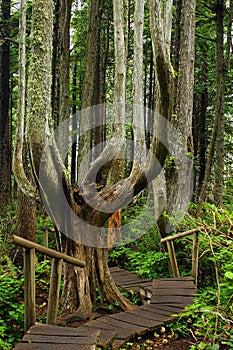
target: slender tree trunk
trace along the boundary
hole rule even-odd
[[[73,131],[72,139],[72,143],[71,164],[71,184],[75,183],[77,179],[77,151],[77,129],[78,125],[77,120],[77,73],[77,64],[76,61],[73,65],[72,74],[72,133]]]
[[[216,33],[217,37],[216,46],[217,59],[216,70],[216,89],[217,93],[216,102],[216,109],[215,118],[209,150],[209,153],[207,161],[205,174],[199,200],[200,207],[205,200],[207,191],[208,184],[216,153],[215,192],[214,196],[216,205],[221,205],[222,201],[223,184],[224,162],[224,100],[226,80],[229,67],[229,62],[231,51],[231,36],[233,12],[233,0],[230,1],[227,35],[226,54],[224,57],[224,29],[223,25],[224,13],[224,0],[216,0]]]
[[[225,155],[224,148],[224,109],[225,89],[226,77],[224,57],[224,6],[224,0],[217,0],[216,23],[216,55],[217,59],[216,64],[216,96],[217,94],[216,103],[216,118],[218,121],[218,128],[216,140],[216,149],[215,172],[214,201],[217,206],[221,206],[222,202],[223,188],[223,182],[224,166],[225,162],[224,159]]]
[[[217,53],[216,72],[216,89],[217,93],[216,108],[216,118],[218,121],[218,129],[216,141],[216,149],[215,174],[214,199],[216,206],[221,206],[223,197],[224,176],[225,164],[225,151],[224,146],[225,124],[224,120],[225,100],[226,81],[229,68],[229,60],[231,49],[232,44],[230,44],[231,39],[232,35],[232,15],[233,17],[232,8],[233,6],[231,1],[229,12],[228,25],[227,42],[227,51],[224,56],[224,20],[225,4],[223,0],[218,0],[217,3],[216,24],[216,49]]]
[[[200,124],[195,127],[198,127],[200,131],[199,146],[199,167],[198,188],[198,192],[200,195],[200,190],[203,184],[205,174],[206,164],[206,153],[207,149],[206,138],[206,115],[208,104],[208,96],[207,77],[207,73],[208,69],[207,62],[204,61],[203,65],[202,76],[203,81],[201,97],[200,104],[200,118],[199,123]]]
[[[143,43],[144,21],[144,0],[135,0],[135,14],[134,18],[135,22],[134,43],[134,59],[133,82],[133,124],[134,146],[134,166],[136,167],[140,166],[143,161],[145,161],[146,155],[145,132],[144,115],[143,92],[143,87],[142,83],[143,79]]]
[[[11,199],[11,128],[10,98],[10,45],[9,41],[10,33],[10,26],[9,22],[10,18],[10,12],[11,4],[10,0],[2,0],[1,5],[1,19],[4,24],[2,28],[0,37],[1,41],[0,52],[0,199],[0,212],[4,210],[6,206],[10,203]]]
[[[127,68],[126,64],[128,51],[128,0],[121,0],[118,2],[114,2],[114,31],[115,57],[116,65],[115,72],[114,95],[114,116],[113,131],[114,133],[122,143],[122,147],[117,157],[113,162],[111,168],[109,180],[110,183],[116,183],[120,181],[124,178],[124,154],[125,150],[124,146],[125,124],[125,117],[126,85],[126,80]],[[109,248],[111,249],[115,241],[121,243],[121,237],[120,228],[122,219],[121,214],[121,208],[117,212],[112,215],[108,225],[108,240]]]
[[[188,209],[187,206],[192,197],[192,163],[193,151],[192,128],[193,104],[194,68],[194,61],[195,15],[196,0],[188,1],[183,1],[183,9],[178,8],[178,14],[181,10],[181,22],[177,25],[181,32],[179,33],[177,28],[176,38],[181,40],[176,44],[179,49],[179,56],[175,60],[176,69],[178,69],[178,78],[175,87],[175,106],[173,122],[174,127],[178,130],[179,140],[171,140],[175,136],[170,134],[172,154],[175,160],[171,159],[168,163],[167,174],[167,209],[168,213],[175,221],[179,222],[181,215]],[[158,223],[160,228],[160,235],[165,236],[174,229],[173,225],[165,219],[161,217]]]
[[[83,85],[82,98],[82,106],[80,118],[80,132],[78,149],[79,149],[78,155],[79,173],[78,177],[79,183],[81,183],[86,174],[90,164],[92,156],[91,147],[91,122],[93,115],[93,108],[92,110],[94,96],[96,75],[96,64],[98,57],[98,40],[96,40],[99,35],[99,0],[92,0],[90,5],[89,18],[88,36],[87,40],[88,42],[85,73]],[[83,161],[85,155],[85,163]]]
[[[71,12],[72,0],[56,0],[55,9],[55,21],[53,35],[53,54],[52,77],[52,123],[54,123],[55,128],[64,121],[69,119],[70,115],[70,28]],[[66,166],[68,159],[68,139],[69,131],[67,122],[67,127],[59,128],[59,133],[62,132],[62,136],[58,136],[60,140],[59,148],[63,154],[66,154]]]

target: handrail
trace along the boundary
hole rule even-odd
[[[52,258],[59,259],[63,259],[64,262],[77,266],[81,267],[85,267],[86,263],[77,259],[49,248],[43,246],[25,239],[21,237],[16,235],[12,235],[12,242],[15,244],[28,249],[34,249],[45,255],[46,255]]]
[[[16,235],[10,235],[7,241],[13,243],[24,248],[24,292],[25,314],[24,321],[25,325],[25,331],[26,333],[31,326],[35,325],[36,319],[36,308],[35,285],[35,254],[36,250],[43,254],[52,258],[52,267],[50,283],[48,306],[47,317],[46,324],[56,324],[58,311],[60,288],[60,284],[62,272],[62,267],[63,261],[65,262],[82,268],[86,266],[85,262],[79,260],[49,248],[27,240],[23,238]]]
[[[173,241],[180,238],[188,236],[192,234],[193,236],[193,240],[192,261],[192,277],[193,277],[196,284],[197,284],[198,264],[198,232],[199,232],[205,229],[205,226],[201,226],[194,229],[189,230],[175,235],[166,237],[161,239],[161,243],[165,243],[166,241],[170,261],[174,277],[180,277],[180,275],[177,262],[175,250],[174,246]]]
[[[177,239],[180,238],[190,235],[196,232],[201,231],[206,228],[204,227],[206,226],[200,226],[200,227],[192,229],[191,230],[176,234],[176,235],[169,236],[162,239],[161,240],[162,243],[169,241],[172,241]]]

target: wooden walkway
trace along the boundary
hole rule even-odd
[[[196,289],[192,278],[165,278],[149,280],[144,280],[132,273],[118,268],[111,268],[111,272],[115,280],[117,285],[127,290],[132,290],[141,294],[146,301],[146,303],[132,311],[121,312],[113,315],[105,316],[95,320],[89,321],[85,324],[77,328],[66,327],[38,324],[32,327],[24,337],[21,344],[16,345],[15,350],[86,350],[94,350],[97,346],[102,347],[109,346],[113,349],[117,349],[132,337],[142,334],[161,326],[175,318],[174,314],[178,314],[182,312],[186,306],[192,303]],[[150,303],[147,302],[150,298]]]

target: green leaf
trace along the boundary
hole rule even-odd
[[[225,277],[229,279],[233,280],[233,272],[229,271],[228,270],[225,274]]]
[[[215,344],[212,346],[212,350],[219,350],[220,348],[219,344]]]

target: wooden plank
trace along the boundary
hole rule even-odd
[[[123,269],[118,268],[120,267],[115,266],[114,267],[110,267],[109,269],[111,273],[118,272],[118,271],[122,271]]]
[[[110,269],[110,271],[112,275],[118,277],[122,276],[126,276],[131,275],[129,276],[139,277],[138,275],[127,270],[119,269],[119,270],[112,272]]]
[[[67,347],[64,346],[64,344],[54,344],[36,343],[38,344],[32,343],[22,343],[16,345],[15,350],[63,350],[67,349],[68,350],[78,350],[77,345],[70,344],[69,343]],[[80,345],[82,346],[80,350],[94,350],[96,349],[96,345],[94,344],[92,345]]]
[[[140,281],[135,280],[135,277],[133,276],[128,275],[130,276],[122,276],[122,278],[114,278],[114,280],[116,283],[121,285],[122,284],[127,284],[125,283],[129,284],[131,283],[133,284],[138,283],[141,281],[139,280]]]
[[[117,336],[117,331],[107,330],[105,330],[101,332],[101,334],[100,338],[97,343],[100,346],[104,347],[108,345],[112,344],[112,343]]]
[[[147,286],[147,284],[151,285],[152,284],[152,280],[150,281],[145,279],[135,280],[135,278],[132,282],[130,281],[126,281],[124,280],[123,284],[126,285],[132,284],[133,285],[140,285],[145,283]]]
[[[139,282],[143,280],[144,281],[148,281],[148,279],[143,279],[138,275],[129,271],[117,268],[110,268],[110,271],[114,279],[117,281],[121,280],[122,281],[125,277],[125,280],[130,278],[131,279]]]
[[[117,327],[121,327],[123,329],[127,329],[129,331],[133,331],[138,332],[142,331],[141,332],[145,331],[145,327],[144,326],[134,325],[125,322],[120,320],[119,317],[118,317],[120,314],[116,315],[112,315],[107,318],[104,322],[107,322],[117,328]],[[116,318],[117,316],[118,318]],[[122,314],[123,316],[123,313]],[[119,333],[118,334],[119,336]]]
[[[154,278],[153,281],[157,281],[157,282],[161,281],[164,282],[168,281],[172,282],[179,281],[194,281],[193,277],[191,276],[187,276],[185,277],[178,277],[162,278]]]
[[[96,320],[96,322],[91,321],[91,326],[101,328],[101,332],[105,333],[106,328],[108,330],[117,331],[117,338],[122,338],[127,339],[134,335],[135,334],[141,334],[145,332],[145,327],[144,327],[137,325],[132,325],[125,322],[120,321],[109,316],[110,317],[106,317],[100,318],[100,321]]]
[[[146,330],[149,328],[154,326],[155,322],[155,317],[154,319],[150,318],[151,319],[143,317],[143,313],[139,314],[135,314],[132,312],[123,312],[125,313],[120,316],[117,316],[116,314],[116,319],[120,319],[120,320],[133,325],[138,325],[146,328],[144,329]]]
[[[161,321],[161,322],[168,318],[171,319],[169,318],[173,319],[172,318],[170,311],[164,311],[157,309],[148,307],[151,305],[147,305],[145,306],[149,308],[142,309],[141,307],[140,312],[139,314],[138,312],[138,316],[149,319],[150,320],[155,321],[153,320]]]
[[[192,281],[185,281],[187,282],[177,281],[172,282],[168,281],[164,281],[166,282],[157,282],[152,285],[152,291],[158,289],[180,289],[184,288],[189,289],[195,289],[194,284]]]
[[[82,334],[86,334],[87,338],[90,334],[97,332],[99,333],[97,344],[103,347],[107,345],[111,344],[116,337],[118,332],[115,330],[116,331],[110,330],[100,330],[97,328],[89,326],[89,321],[88,323],[82,326],[78,327],[78,329]]]
[[[192,297],[174,296],[152,296],[151,300],[151,304],[179,304],[179,303],[188,305],[193,302],[193,298]]]
[[[99,318],[99,319],[88,322],[86,325],[92,327],[97,329],[95,330],[100,330],[101,328],[101,334],[106,331],[112,331],[117,332],[117,334],[123,330],[124,331],[125,329],[120,327],[119,325],[117,329],[116,330],[116,326],[111,323],[103,322],[102,323],[102,318]]]
[[[79,336],[61,336],[55,335],[57,336],[45,335],[36,335],[26,334],[23,338],[23,342],[41,343],[54,344],[68,344],[91,345],[96,343],[96,337],[92,337],[91,333],[89,337],[83,336],[85,337]]]
[[[44,335],[65,336],[72,336],[77,337],[82,336],[82,337],[86,336],[90,336],[90,330],[86,329],[83,325],[77,328],[71,327],[67,327],[51,325],[39,324],[37,324],[29,329],[28,334],[35,335]],[[99,337],[100,331],[93,331],[91,335],[91,336],[95,337]]]
[[[120,349],[118,348],[120,347],[125,343],[126,343],[127,340],[121,339],[118,339],[114,340],[114,341],[112,345],[112,350],[116,349]]]
[[[169,316],[170,314],[173,320],[174,317],[172,315],[177,314],[184,311],[184,307],[179,305],[173,306],[175,305],[163,305],[155,304],[153,305],[147,305],[143,306],[143,310],[151,312],[152,309],[154,313],[156,313],[163,314]]]
[[[174,288],[169,289],[165,288],[161,288],[153,290],[153,296],[163,296],[167,295],[180,296],[191,296],[195,294],[196,290],[193,288],[194,289],[188,288],[178,288],[174,289]]]
[[[129,330],[124,327],[125,328],[111,324],[109,324],[105,323],[107,324],[102,324],[101,329],[101,334],[103,338],[107,337],[111,331],[112,332],[117,333],[116,337],[114,338],[118,338],[120,336],[126,338],[124,339],[128,339],[130,336],[134,335],[134,331],[133,330]],[[99,329],[99,325],[98,328],[96,329]]]

